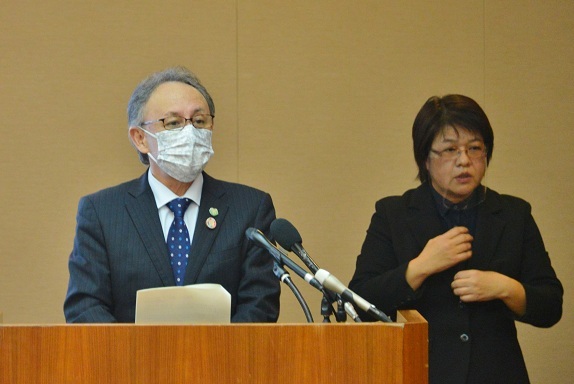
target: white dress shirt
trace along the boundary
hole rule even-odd
[[[203,182],[203,176],[201,172],[183,196],[179,196],[174,193],[152,175],[151,170],[148,170],[148,181],[154,195],[160,220],[164,234],[164,238],[167,242],[167,235],[174,218],[174,214],[166,204],[177,198],[190,198],[192,202],[184,213],[184,220],[188,229],[191,244],[193,238],[198,215],[201,198]]]

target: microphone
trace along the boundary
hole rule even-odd
[[[313,287],[319,290],[323,289],[322,285],[319,282],[312,274],[310,274],[289,258],[273,244],[270,241],[261,231],[255,228],[248,228],[245,233],[248,239],[254,242],[259,246],[267,250],[280,265],[285,265]]]
[[[281,247],[294,253],[298,256],[312,273],[316,274],[319,269],[318,265],[314,261],[303,247],[302,244],[302,237],[294,225],[287,220],[282,218],[276,218],[271,224],[270,229],[273,236]],[[360,318],[351,304],[347,302],[343,304],[344,311],[352,317],[354,321],[359,322]],[[324,291],[325,298],[331,302],[336,301],[339,303],[339,300],[332,295],[330,291]],[[342,314],[335,312],[335,315],[339,321],[344,321],[344,313]]]
[[[270,229],[273,236],[281,247],[294,253],[298,256],[312,273],[316,274],[319,268],[315,262],[311,258],[302,245],[302,240],[301,236],[295,227],[287,219],[277,218],[271,224]]]
[[[370,303],[349,289],[334,276],[327,271],[319,268],[315,275],[316,279],[322,284],[324,288],[331,290],[341,295],[342,298],[358,306],[359,308],[368,313],[377,319],[386,322],[392,322],[392,320],[385,314]]]
[[[355,322],[362,322],[358,314],[351,303],[347,301],[347,302],[344,303],[344,308],[347,313],[348,313]]]

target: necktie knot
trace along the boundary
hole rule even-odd
[[[173,212],[175,217],[178,218],[183,218],[184,213],[191,203],[191,200],[187,198],[176,198],[168,203],[167,205],[169,209]]]

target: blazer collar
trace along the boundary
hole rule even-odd
[[[419,247],[421,250],[425,247],[428,240],[444,233],[444,227],[438,212],[428,183],[423,183],[417,188],[407,192],[404,196],[407,200],[406,202],[408,211],[406,220],[413,233]]]
[[[207,259],[211,249],[229,210],[229,203],[224,185],[219,181],[211,177],[203,172],[204,181],[201,200],[192,245],[190,260],[185,274],[184,284],[195,284],[202,268]],[[208,219],[216,224],[214,228],[207,225]],[[210,212],[211,208],[217,209],[217,214],[215,215]]]
[[[167,248],[162,229],[153,193],[149,185],[147,170],[142,176],[131,184],[128,190],[128,195],[126,199],[126,209],[129,214],[143,244],[162,282],[165,286],[174,285],[175,281],[167,254]]]
[[[487,189],[485,199],[483,203],[479,205],[477,221],[477,229],[473,243],[473,255],[468,263],[468,267],[472,269],[488,269],[491,260],[495,254],[496,249],[502,235],[506,222],[500,214],[503,209],[503,205],[500,199],[500,195],[494,191]]]

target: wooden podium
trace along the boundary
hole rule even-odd
[[[428,383],[428,323],[415,311],[401,311],[399,323],[289,324],[174,325],[23,325],[0,325],[0,383],[135,383],[250,383],[305,383],[406,383],[411,384]]]

